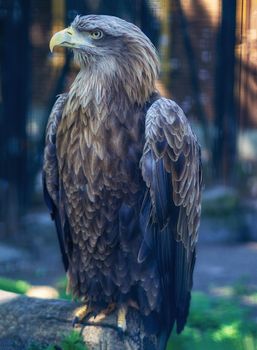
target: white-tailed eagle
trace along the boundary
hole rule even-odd
[[[91,310],[98,312],[113,305],[122,311],[131,305],[138,308],[143,318],[157,325],[154,331],[160,335],[162,349],[175,323],[178,333],[182,331],[188,315],[200,214],[201,172],[200,147],[182,110],[174,101],[160,96],[156,90],[155,85],[159,70],[159,61],[154,46],[138,27],[119,18],[108,16],[77,16],[70,27],[55,34],[50,43],[51,50],[56,46],[64,46],[72,49],[80,70],[68,93],[59,96],[53,108],[47,127],[43,174],[45,199],[55,221],[70,289],[74,296],[82,298],[87,306],[83,315]],[[121,315],[119,325],[125,328],[124,319]],[[79,312],[76,321],[83,317]]]

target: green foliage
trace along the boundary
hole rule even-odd
[[[14,280],[6,278],[0,277],[0,289],[7,291],[16,293],[20,294],[24,294],[28,291],[31,286],[31,285],[24,281],[18,280]]]
[[[47,347],[43,347],[39,345],[33,344],[27,349],[29,350],[87,350],[87,348],[84,343],[83,340],[82,336],[77,332],[76,331],[72,331],[71,333],[66,336],[57,344],[50,345]]]
[[[59,280],[55,286],[58,291],[59,295],[59,298],[62,299],[68,300],[72,300],[72,296],[71,295],[66,293],[67,283],[67,279],[68,278],[64,277],[60,279]]]
[[[81,336],[78,332],[72,331],[69,335],[64,338],[60,344],[61,349],[64,350],[86,350],[86,346],[84,344],[83,340]],[[48,349],[51,350],[53,349]]]
[[[247,296],[247,298],[245,298],[248,303],[252,305],[255,305],[256,307],[257,303],[257,292],[253,293],[252,293]]]
[[[239,202],[239,197],[238,193],[231,188],[222,187],[218,186],[218,187],[207,190],[203,193],[202,204],[202,215],[210,217],[223,218],[229,216],[233,216],[235,212],[239,210],[240,200]]]
[[[257,335],[256,324],[250,318],[248,310],[239,305],[237,299],[226,299],[210,297],[203,293],[193,293],[190,316],[188,320],[187,326],[181,335],[172,334],[166,350],[172,350],[174,349],[181,350],[257,350]]]
[[[44,347],[33,343],[33,344],[30,345],[27,350],[44,350]]]
[[[243,276],[234,284],[233,289],[233,291],[235,296],[242,296],[251,294],[251,289],[249,285],[249,277],[247,276]]]

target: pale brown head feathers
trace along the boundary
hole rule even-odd
[[[108,92],[114,94],[123,92],[131,103],[144,104],[155,89],[155,84],[159,71],[159,60],[155,48],[151,42],[138,27],[126,21],[116,17],[101,15],[90,15],[86,16],[77,16],[71,25],[72,30],[79,33],[80,38],[80,45],[71,47],[73,50],[75,59],[81,67],[81,73],[78,77],[77,84],[83,80],[83,74],[87,76],[87,79],[91,79],[92,86],[94,86],[98,95],[95,97],[101,100],[101,94]],[[84,91],[80,91],[81,94],[88,94]],[[84,37],[84,46],[81,41]]]

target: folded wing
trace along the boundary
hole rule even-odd
[[[64,211],[60,206],[61,202],[59,199],[60,193],[59,182],[58,165],[56,151],[56,136],[58,125],[61,119],[64,106],[67,98],[67,94],[61,94],[58,98],[51,112],[48,122],[46,132],[46,137],[44,154],[43,175],[43,188],[44,198],[48,208],[55,223],[64,266],[66,271],[67,271],[69,263],[68,257],[71,249],[71,242],[68,222],[65,216]]]
[[[201,207],[200,201],[201,191],[201,169],[200,148],[187,120],[181,108],[174,102],[164,98],[159,98],[149,109],[146,115],[145,128],[145,144],[141,164],[142,173],[147,189],[141,212],[141,221],[144,232],[144,239],[138,257],[139,261],[144,260],[149,253],[154,251],[157,260],[161,282],[163,298],[162,302],[163,308],[162,312],[167,327],[171,330],[176,320],[177,326],[177,332],[181,332],[185,325],[189,309],[193,270],[195,261],[195,249],[199,224]]]

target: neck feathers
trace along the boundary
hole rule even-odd
[[[146,65],[147,57],[139,54],[130,58],[129,54],[127,61],[123,60],[118,65],[115,58],[108,57],[108,59],[101,57],[98,62],[88,62],[88,65],[83,67],[78,74],[70,89],[67,106],[69,111],[80,108],[85,111],[91,108],[94,112],[95,116],[101,118],[105,109],[109,109],[113,107],[122,111],[127,110],[133,106],[137,105],[142,107],[146,102],[155,90],[155,82],[158,72],[158,68],[149,58]]]

